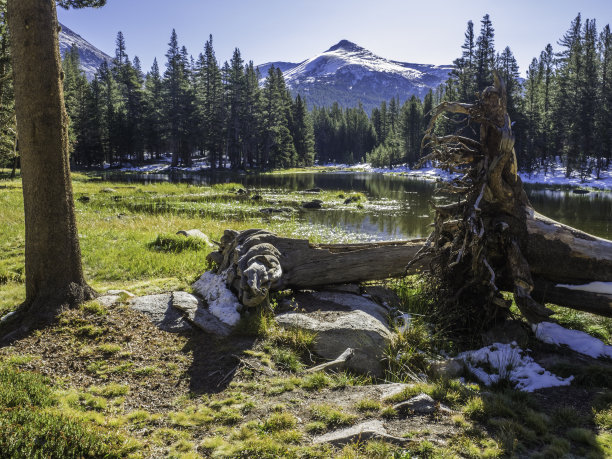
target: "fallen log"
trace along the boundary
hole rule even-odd
[[[266,301],[270,290],[298,289],[312,289],[331,284],[356,283],[371,280],[378,280],[405,275],[406,265],[412,260],[423,245],[423,240],[385,242],[357,244],[312,244],[307,240],[284,238],[264,230],[251,229],[240,232],[226,230],[220,242],[219,250],[208,255],[208,259],[215,263],[217,273],[227,273],[227,284],[237,293],[240,300],[245,306],[256,306]],[[425,268],[424,262],[413,266],[411,273]]]
[[[254,229],[241,232],[226,230],[218,251],[210,253],[209,258],[217,264],[216,272],[227,272],[230,285],[245,305],[256,306],[265,301],[269,292],[287,289],[314,289],[333,284],[356,283],[420,273],[428,270],[431,257],[427,256],[406,268],[424,246],[424,239],[401,241],[349,244],[314,244],[302,239],[284,238],[263,230]],[[535,287],[532,293],[533,298],[541,303],[549,303],[606,316],[612,317],[612,297],[606,294],[556,287],[560,284],[585,284],[595,281],[612,282],[612,241],[595,237],[532,212],[527,218],[528,244],[525,256],[530,268]]]

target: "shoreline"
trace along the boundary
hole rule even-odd
[[[254,174],[258,173],[265,174],[314,173],[320,172],[363,173],[371,173],[402,176],[429,181],[447,181],[459,175],[430,166],[412,170],[408,165],[399,165],[392,168],[377,168],[367,164],[350,165],[346,164],[323,164],[299,168],[292,168],[283,170],[261,171],[218,169],[214,172],[223,173]],[[572,189],[604,191],[612,191],[612,171],[602,171],[598,180],[594,175],[587,176],[583,181],[575,172],[567,179],[563,166],[558,163],[546,173],[542,172],[519,172],[519,175],[524,184],[537,185],[559,189]],[[196,159],[191,167],[171,166],[169,161],[164,161],[138,166],[127,165],[124,167],[112,168],[108,165],[100,169],[85,170],[75,170],[74,172],[138,173],[145,174],[166,174],[174,172],[194,173],[211,172],[212,170],[206,161]]]

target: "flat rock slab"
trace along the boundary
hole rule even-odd
[[[228,336],[231,332],[231,328],[227,325],[215,317],[208,309],[199,298],[186,292],[179,291],[177,292],[172,292],[172,306],[185,314],[186,319],[194,326],[206,332],[221,336]]]
[[[392,290],[388,288],[380,286],[367,286],[365,289],[365,296],[370,298],[382,306],[389,309],[400,306],[401,301],[397,294]]]
[[[183,314],[172,306],[172,293],[162,293],[164,294],[151,295],[133,298],[128,305],[132,309],[146,314],[155,325],[162,330],[175,333],[187,331],[192,329],[191,325],[184,319]]]
[[[298,293],[291,304],[285,303],[288,307],[297,303],[296,310],[280,313],[275,317],[281,327],[302,329],[316,333],[313,351],[321,357],[332,360],[338,357],[349,347],[355,350],[354,355],[347,364],[347,368],[360,372],[380,376],[384,373],[381,361],[393,335],[387,324],[386,309],[367,298],[353,294],[337,292]]]
[[[314,444],[328,443],[334,446],[342,446],[350,443],[367,441],[371,439],[375,439],[384,440],[391,443],[400,444],[405,444],[410,442],[410,440],[392,436],[387,433],[383,423],[379,420],[371,420],[351,427],[335,431],[319,436],[313,439]]]
[[[427,394],[420,394],[406,401],[393,406],[393,409],[400,413],[410,412],[417,414],[432,414],[439,410],[442,412],[449,412],[453,411],[442,405],[436,407],[436,401]]]
[[[100,304],[104,306],[109,307],[119,302],[123,298],[127,299],[130,298],[134,298],[133,294],[125,290],[108,290],[105,294],[95,299]]]
[[[96,298],[95,301],[104,306],[108,307],[112,306],[121,300],[119,295],[113,295],[105,294],[107,295],[103,295]]]

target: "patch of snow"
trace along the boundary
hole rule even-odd
[[[405,313],[395,318],[396,322],[398,325],[398,330],[400,333],[404,333],[405,331],[409,329],[410,325],[411,325],[412,315],[407,313]]]
[[[226,283],[228,272],[227,270],[219,275],[207,270],[191,287],[206,300],[209,306],[209,311],[221,321],[228,325],[233,326],[240,320],[240,311],[242,307],[234,293],[228,289]]]
[[[546,370],[537,363],[514,342],[509,344],[496,343],[478,350],[468,351],[459,354],[457,358],[464,361],[469,371],[479,380],[488,387],[506,378],[514,384],[516,389],[528,392],[544,388],[569,385],[574,377],[562,378]],[[495,371],[490,374],[489,369]]]
[[[577,352],[595,358],[603,357],[612,358],[612,346],[606,345],[600,340],[584,332],[576,330],[569,330],[557,324],[548,322],[540,322],[542,323],[532,325],[536,338],[545,343],[557,345],[565,345]]]
[[[557,284],[556,287],[565,288],[571,290],[576,290],[594,293],[604,294],[608,295],[612,295],[612,282],[603,282],[598,281],[585,284]]]
[[[598,189],[612,190],[612,175],[610,171],[605,170],[601,171],[598,178],[594,173],[582,178],[575,170],[566,178],[566,169],[563,165],[561,159],[557,158],[555,162],[546,173],[541,171],[531,173],[519,172],[519,175],[524,183],[531,183],[553,185],[569,185],[579,187],[588,187]]]

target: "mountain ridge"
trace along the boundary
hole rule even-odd
[[[104,60],[109,63],[113,60],[109,55],[100,50],[68,27],[60,23],[61,28],[59,35],[60,53],[62,57],[68,52],[73,45],[76,45],[78,49],[81,63],[81,67],[90,82],[93,78],[98,68]]]
[[[306,98],[310,106],[327,106],[336,100],[341,106],[350,107],[361,105],[368,111],[393,97],[399,97],[401,103],[414,95],[423,98],[430,89],[435,89],[448,78],[453,65],[436,65],[401,62],[383,58],[347,39],[343,39],[323,52],[296,64],[284,61],[267,63],[258,66],[263,82],[271,65],[281,69],[287,84],[294,96],[298,94]]]

